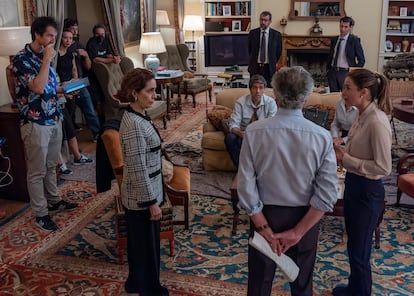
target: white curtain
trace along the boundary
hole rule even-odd
[[[119,0],[104,0],[102,1],[105,13],[105,17],[112,42],[115,52],[121,56],[125,56],[124,49],[124,41],[121,22],[121,9]]]

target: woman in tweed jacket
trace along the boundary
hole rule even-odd
[[[168,290],[161,286],[159,278],[160,270],[160,221],[162,214],[160,206],[164,196],[161,169],[161,139],[159,133],[149,117],[145,115],[145,109],[149,108],[153,103],[156,95],[155,91],[156,83],[153,73],[147,70],[136,68],[127,73],[123,79],[118,96],[121,102],[131,102],[123,116],[120,128],[120,137],[124,162],[123,175],[123,180],[121,188],[122,203],[126,209],[127,227],[127,239],[129,274],[124,289],[128,293],[137,293],[141,296],[149,295],[154,296],[160,296],[169,295]]]

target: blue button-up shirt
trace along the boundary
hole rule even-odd
[[[239,207],[245,209],[248,215],[254,215],[260,212],[264,205],[273,205],[293,207],[306,206],[310,205],[319,210],[326,212],[332,211],[337,199],[337,187],[336,159],[332,139],[328,131],[304,118],[301,110],[290,110],[280,107],[275,117],[257,121],[249,125],[246,131],[241,150],[238,174],[238,185]]]

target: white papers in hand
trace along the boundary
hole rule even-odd
[[[299,272],[299,268],[291,258],[284,254],[280,256],[273,252],[268,242],[259,233],[255,232],[253,238],[250,238],[249,243],[251,246],[255,248],[263,254],[274,261],[280,268],[287,277],[290,282],[294,282],[297,277]]]

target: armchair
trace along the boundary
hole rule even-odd
[[[211,81],[206,78],[208,74],[196,74],[188,67],[187,60],[189,55],[189,51],[188,47],[184,44],[179,44],[177,45],[166,45],[167,52],[159,54],[158,55],[161,65],[165,66],[169,69],[176,70],[180,70],[185,73],[183,81],[178,85],[171,85],[169,90],[173,93],[181,94],[185,94],[185,99],[187,99],[189,94],[192,96],[193,106],[194,108],[196,106],[195,97],[196,94],[206,91],[208,91],[210,103],[212,99],[211,95],[212,87],[210,83]]]
[[[412,171],[414,168],[414,153],[408,153],[402,157],[399,161],[397,165],[397,171],[398,175],[397,182],[397,199],[396,206],[400,206],[400,200],[403,192],[407,195],[412,198],[414,198],[414,174]]]
[[[177,166],[174,164],[172,177],[170,181],[164,185],[167,196],[167,202],[163,203],[162,210],[161,230],[160,239],[169,239],[170,251],[170,255],[174,255],[174,239],[173,224],[185,225],[185,229],[189,228],[190,185],[190,171],[188,167]],[[123,163],[121,147],[118,130],[114,128],[107,128],[102,133],[101,138],[120,190],[123,176]],[[120,265],[123,261],[123,256],[126,243],[126,226],[125,213],[119,195],[115,196],[116,224],[116,228],[118,247],[119,261]],[[184,206],[184,220],[178,221],[173,219],[173,211],[175,206]]]
[[[103,111],[106,120],[113,118],[121,118],[124,110],[128,103],[122,103],[114,97],[115,95],[120,88],[123,76],[130,70],[134,68],[132,60],[127,57],[122,57],[120,64],[106,64],[98,62],[92,64],[92,68],[105,97]],[[165,101],[154,101],[152,106],[146,110],[148,115],[153,119],[162,118],[164,127],[166,129],[166,124],[167,106]]]

